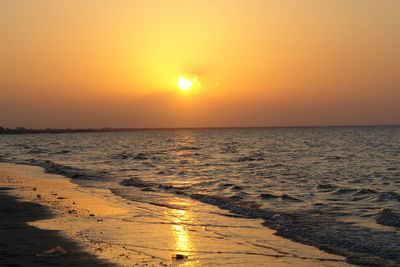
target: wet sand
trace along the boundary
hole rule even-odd
[[[343,257],[329,254],[310,246],[302,245],[274,235],[274,231],[261,226],[261,220],[242,218],[220,209],[194,200],[177,198],[187,208],[179,210],[126,200],[114,195],[109,190],[78,186],[62,176],[47,174],[37,167],[0,163],[0,170],[0,237],[0,265],[27,266],[53,265],[110,266],[116,265],[121,266],[228,266],[348,266]],[[66,250],[66,254],[53,257],[43,257],[35,255],[59,245]],[[182,259],[175,259],[177,254],[182,255]]]

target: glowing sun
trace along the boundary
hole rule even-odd
[[[178,84],[177,82],[179,88],[183,90],[189,90],[192,86],[193,84],[191,80],[183,76],[181,76],[180,78],[179,76],[178,82]]]

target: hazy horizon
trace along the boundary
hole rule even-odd
[[[400,15],[400,1],[390,0],[384,2],[359,0],[349,1],[274,1],[254,0],[249,2],[224,0],[193,2],[179,0],[169,1],[85,1],[73,2],[65,0],[32,2],[20,0],[0,2],[0,33],[2,37],[0,72],[0,126],[11,128],[18,126],[32,128],[103,128],[248,127],[362,125],[386,125],[400,124]],[[178,89],[177,80],[184,75],[192,76],[194,86],[188,90]]]

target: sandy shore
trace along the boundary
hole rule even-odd
[[[216,266],[334,266],[348,266],[343,257],[328,254],[312,247],[303,245],[275,236],[273,231],[261,226],[259,220],[233,217],[218,208],[187,199],[187,210],[177,210],[154,206],[147,203],[131,202],[116,196],[107,190],[80,186],[63,177],[44,173],[37,167],[0,163],[0,237],[0,265],[25,266],[47,265],[114,266]],[[38,254],[57,246],[63,247],[67,253],[53,257],[38,256]],[[183,259],[175,259],[176,254],[183,255]]]

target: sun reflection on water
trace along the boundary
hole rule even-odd
[[[174,248],[176,252],[185,253],[190,253],[193,249],[193,245],[187,224],[190,224],[193,220],[193,215],[191,211],[185,210],[180,210],[172,209],[168,212],[172,223],[172,233],[174,237]]]
[[[175,251],[176,254],[180,254],[190,256],[189,258],[192,259],[194,254],[195,246],[192,239],[190,228],[190,224],[194,222],[193,213],[189,210],[171,209],[165,212],[171,222],[171,229],[173,238],[173,242],[170,247]],[[178,266],[194,266],[195,262],[190,260],[183,262]]]
[[[175,240],[175,250],[178,252],[185,252],[190,250],[192,246],[192,244],[190,238],[186,229],[181,225],[172,225],[172,229],[174,234]]]

